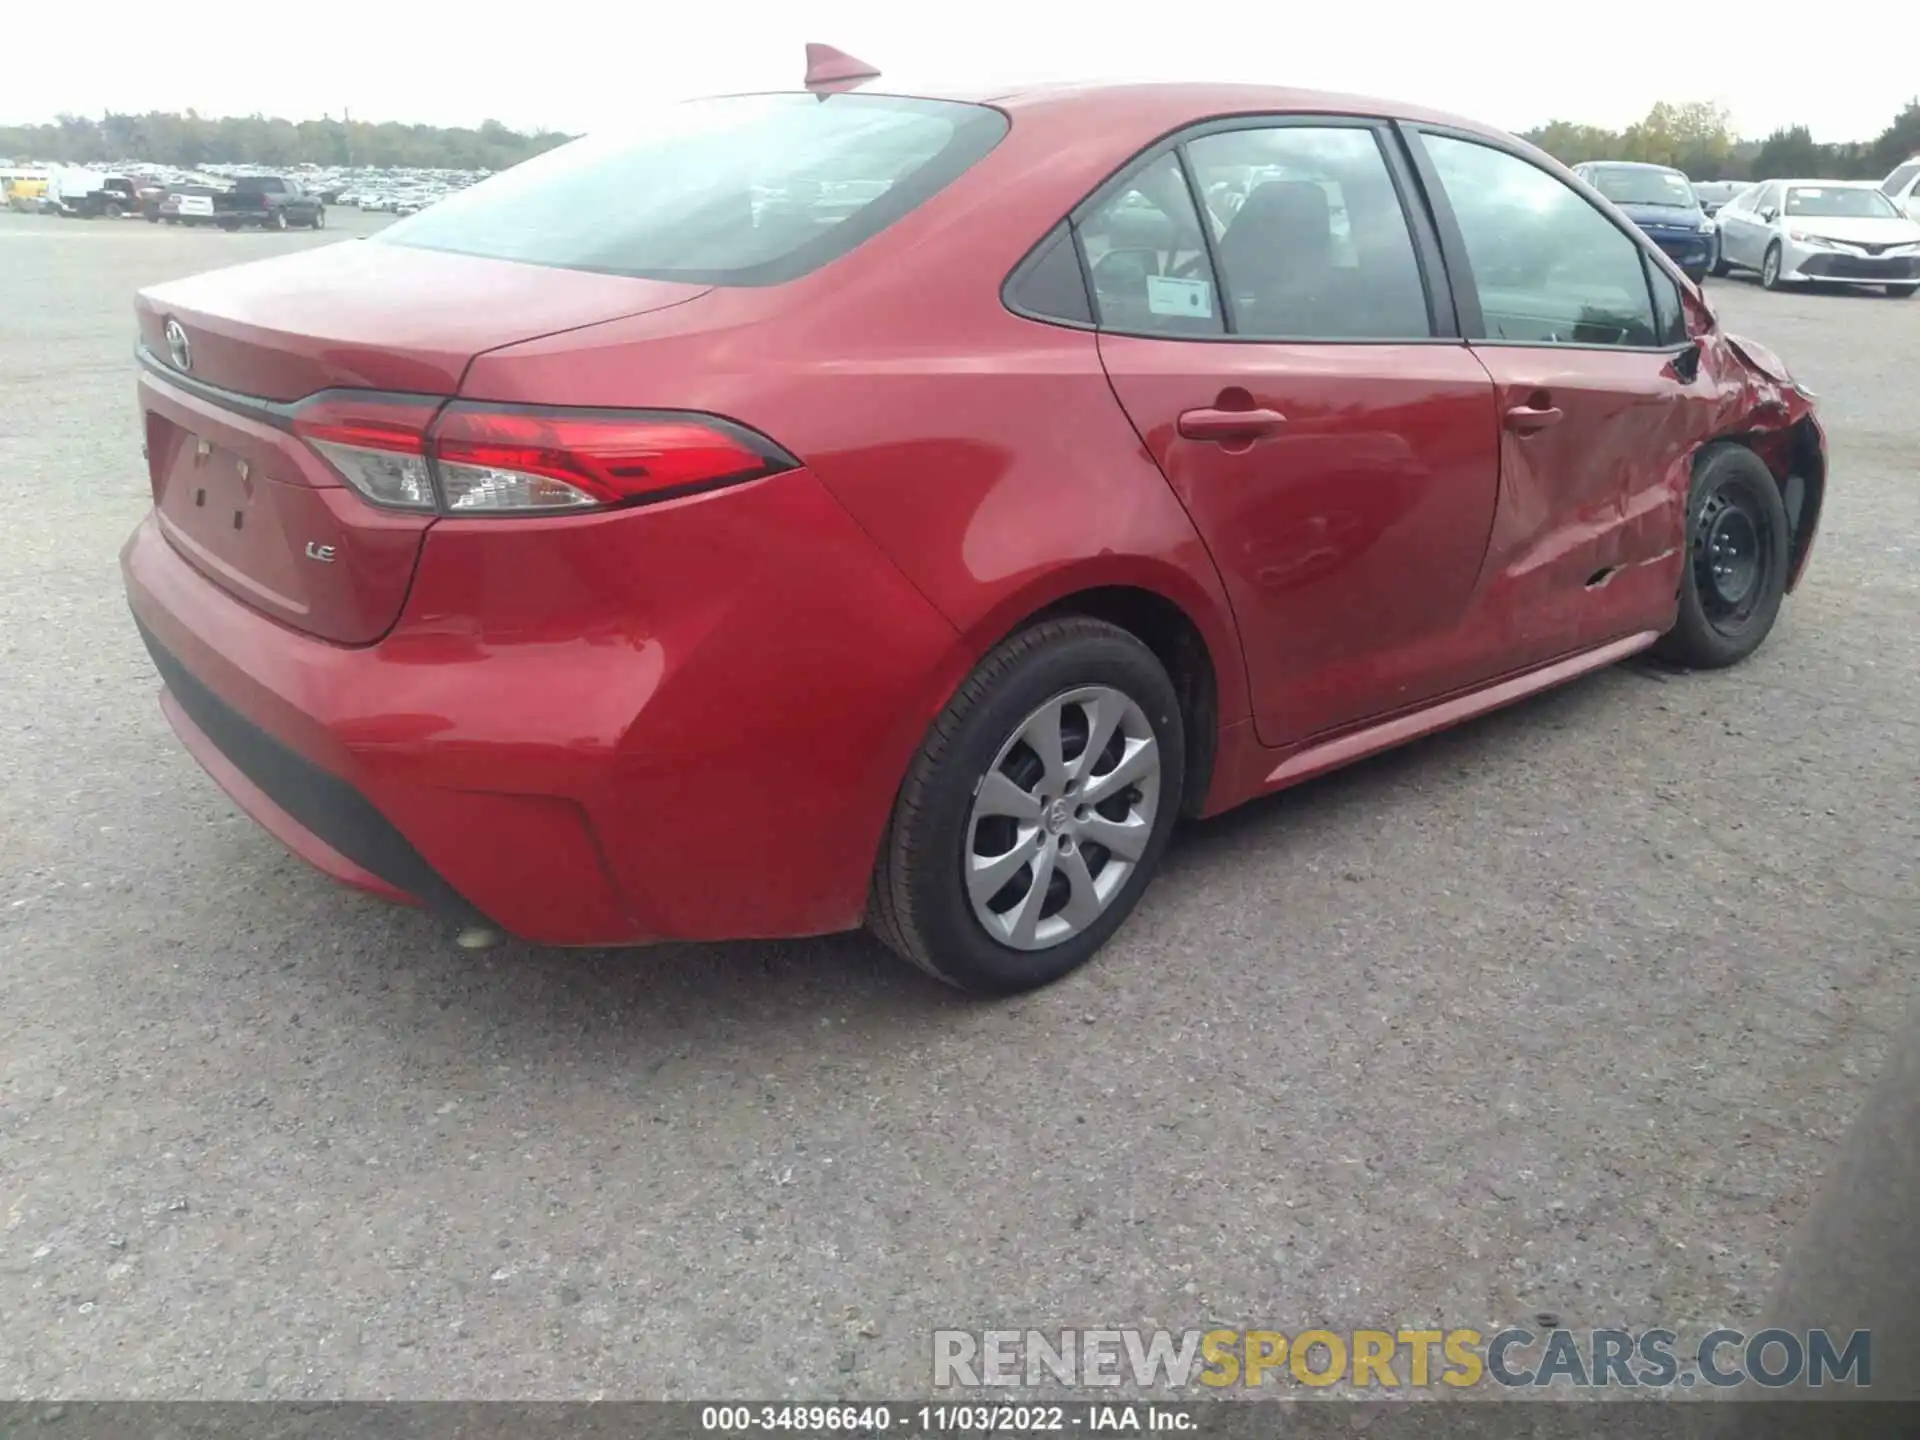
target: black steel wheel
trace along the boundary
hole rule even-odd
[[[1712,446],[1697,463],[1687,516],[1686,554],[1676,623],[1660,643],[1659,650],[1669,658],[1697,668],[1718,668],[1739,662],[1759,646],[1773,627],[1785,589],[1792,539],[1778,483],[1757,454],[1738,444]]]

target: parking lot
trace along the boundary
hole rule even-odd
[[[1833,444],[1829,502],[1811,569],[1768,645],[1743,668],[1706,676],[1632,665],[1186,832],[1142,908],[1097,963],[1051,990],[1006,1004],[961,1000],[860,938],[630,952],[458,951],[432,919],[335,889],[241,815],[172,738],[121,594],[115,553],[149,503],[134,397],[131,296],[139,285],[363,232],[377,222],[336,210],[328,233],[271,235],[0,216],[0,1010],[0,1388],[30,1395],[184,1397],[904,1396],[927,1391],[935,1327],[1468,1324],[1485,1330],[1550,1311],[1571,1327],[1748,1320],[1914,992],[1920,836],[1920,496],[1912,397],[1920,364],[1920,302],[1711,284],[1724,320],[1784,355],[1820,397]]]

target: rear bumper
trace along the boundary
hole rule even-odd
[[[429,905],[447,915],[483,919],[360,792],[285,745],[235,711],[187,671],[136,618],[136,624],[163,681],[162,710],[183,744],[240,807],[297,855],[338,881],[400,903]]]
[[[638,511],[523,522],[440,521],[430,530],[401,620],[379,644],[344,647],[283,626],[213,585],[173,549],[150,514],[122,550],[128,601],[167,688],[164,704],[185,745],[248,813],[301,857],[341,882],[550,945],[604,945],[826,933],[859,923],[874,855],[900,777],[937,706],[959,639],[804,470],[729,491]]]

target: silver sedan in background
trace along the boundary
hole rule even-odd
[[[1808,280],[1884,287],[1888,294],[1900,299],[1920,291],[1920,225],[1902,213],[1872,182],[1777,180],[1753,185],[1722,205],[1716,217],[1721,245],[1715,274],[1736,268],[1757,271],[1768,290]]]

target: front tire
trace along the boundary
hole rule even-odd
[[[1676,624],[1654,647],[1663,658],[1695,669],[1723,668],[1740,662],[1760,646],[1775,623],[1784,593],[1793,540],[1778,484],[1764,462],[1752,451],[1735,443],[1712,446],[1697,465],[1689,498],[1685,558]]]
[[[323,207],[315,210],[311,224],[311,228],[317,231],[326,228],[326,213]]]
[[[1782,249],[1778,242],[1773,242],[1768,248],[1763,259],[1760,275],[1762,287],[1770,291],[1776,291],[1782,288],[1781,274],[1783,263]]]
[[[984,659],[933,724],[899,792],[877,860],[867,924],[890,949],[947,983],[975,993],[1010,995],[1053,983],[1089,960],[1126,919],[1157,867],[1182,804],[1186,738],[1178,698],[1165,670],[1149,649],[1130,633],[1103,621],[1074,616],[1040,622],[1006,640]]]
[[[1899,299],[1909,298],[1920,291],[1920,284],[1904,284],[1902,285],[1893,285],[1886,287],[1886,293],[1890,298]]]

